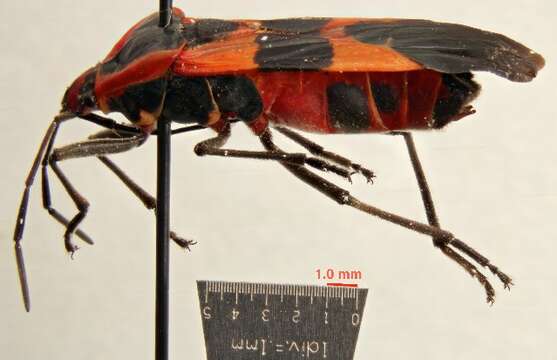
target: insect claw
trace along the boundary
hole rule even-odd
[[[365,178],[367,183],[369,183],[373,184],[373,178],[375,178],[375,176],[374,172],[370,170],[365,168],[358,164],[353,164],[352,167],[353,168],[355,172],[360,174]]]
[[[504,290],[505,289],[509,291],[511,290],[511,286],[515,285],[514,284],[512,281],[512,279],[508,277],[505,278],[507,279],[503,279],[502,276],[499,276],[500,279],[503,283]]]
[[[483,284],[485,288],[487,296],[487,303],[491,306],[494,304],[495,300],[495,292],[494,290],[489,283],[484,283],[486,284]]]
[[[368,184],[369,183],[374,184],[374,180],[372,180],[376,177],[375,176],[373,173],[368,176],[364,175],[365,178]]]
[[[196,241],[188,240],[188,242],[185,247],[185,249],[188,249],[186,250],[191,251],[190,245],[191,246],[196,245],[197,243]]]
[[[74,256],[75,252],[80,248],[76,246],[73,246],[73,249],[69,251],[68,252],[70,256],[71,260],[74,260]]]
[[[503,284],[504,288],[510,290],[510,287],[515,284],[513,284],[512,278],[502,272],[495,266],[491,264],[488,264],[488,267],[492,273],[496,275]]]
[[[67,233],[65,236],[64,243],[66,251],[70,254],[71,259],[73,260],[74,256],[74,253],[80,248],[74,244],[71,240],[70,236]]]
[[[172,240],[179,246],[185,250],[191,251],[190,245],[191,246],[197,244],[197,242],[192,240],[185,239],[179,236],[174,232],[172,231],[171,230],[169,236],[171,240]]]

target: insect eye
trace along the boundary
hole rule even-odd
[[[91,95],[82,95],[84,96],[80,96],[80,101],[83,106],[87,108],[93,108],[96,106],[94,97]]]

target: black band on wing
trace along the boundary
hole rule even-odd
[[[259,65],[261,70],[318,70],[332,65],[333,55],[333,49],[328,39],[320,35],[321,30],[332,19],[328,18],[291,18],[287,19],[267,20],[261,21],[261,28],[264,32],[257,35],[256,42],[259,46],[254,61]]]
[[[299,34],[284,33],[286,34],[264,33],[257,36],[256,42],[260,45],[255,57],[255,62],[259,65],[261,70],[318,70],[330,66],[333,58],[333,49],[329,41],[315,33]]]
[[[462,73],[472,71],[489,71],[513,81],[525,82],[533,79],[544,64],[543,58],[526,47],[505,36],[461,25],[435,22],[424,20],[367,20],[345,27],[345,33],[364,43],[378,45],[385,45],[403,54],[430,69],[446,73]]]
[[[198,19],[193,23],[183,27],[182,34],[186,41],[188,48],[190,48],[212,42],[223,37],[229,33],[235,31],[239,26],[238,22],[218,19]]]

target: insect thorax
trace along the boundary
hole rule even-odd
[[[111,98],[108,103],[109,110],[122,113],[132,122],[143,126],[146,121],[145,117],[148,113],[156,118],[160,116],[181,123],[194,123],[204,125],[211,124],[223,117],[228,119],[233,118],[245,121],[250,121],[256,118],[262,111],[262,102],[256,87],[250,79],[244,76],[187,77],[174,75],[162,78],[128,87],[121,95]]]

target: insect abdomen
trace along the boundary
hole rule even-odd
[[[300,72],[280,72],[258,73],[254,78],[262,98],[266,115],[274,122],[307,131],[322,133],[357,133],[380,132],[399,130],[440,128],[466,114],[466,106],[479,91],[479,86],[473,81],[470,73],[450,75],[428,70],[404,72],[350,73]]]

